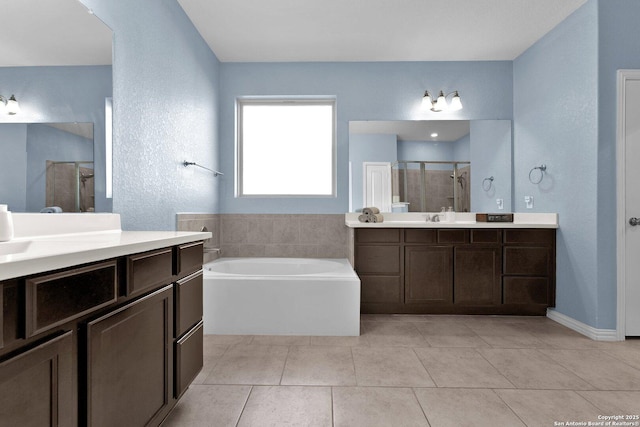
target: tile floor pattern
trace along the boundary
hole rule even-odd
[[[166,427],[285,426],[385,427],[416,426],[555,426],[602,421],[602,416],[640,414],[640,339],[617,342],[593,341],[544,317],[362,315],[361,337],[243,336],[205,336],[205,367],[162,426]],[[621,425],[640,425],[637,419]]]

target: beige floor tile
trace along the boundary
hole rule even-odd
[[[415,348],[414,350],[438,387],[492,388],[510,388],[514,386],[474,349],[460,348]]]
[[[313,426],[330,427],[332,423],[332,406],[331,389],[327,387],[314,387],[254,386],[239,421],[238,427]]]
[[[556,423],[571,421],[578,422],[598,421],[597,417],[602,412],[575,392],[566,390],[494,390],[500,397],[528,427],[547,427],[561,424]]]
[[[478,352],[493,365],[496,369],[513,383],[518,389],[593,389],[593,386],[557,363],[553,359],[534,349],[479,349]]]
[[[477,348],[489,347],[488,343],[480,337],[475,335],[471,336],[457,335],[429,335],[424,338],[431,347],[458,348],[458,347]]]
[[[248,384],[275,385],[279,384],[288,352],[288,347],[282,346],[266,346],[249,344],[251,345],[238,345],[230,347],[224,354],[204,381],[205,384]]]
[[[490,345],[491,347],[498,348],[548,348],[550,345],[542,341],[534,336],[523,331],[518,335],[480,335],[480,338]]]
[[[392,322],[386,322],[366,321],[361,323],[363,334],[372,347],[393,347],[406,346],[410,347],[417,346],[423,347],[429,345],[413,323],[396,321]]]
[[[408,387],[435,387],[434,383],[422,364],[412,349],[403,347],[389,348],[378,347],[380,348],[353,347],[352,352],[355,366],[357,383],[360,386],[385,386]]]
[[[602,415],[620,414],[627,415],[640,415],[640,391],[579,391],[576,392],[600,409]]]
[[[203,368],[193,381],[194,384],[202,384],[206,378],[211,372],[220,358],[221,358],[228,348],[228,346],[224,345],[218,345],[212,344],[205,339],[204,341],[203,360]]]
[[[333,346],[369,346],[367,339],[363,336],[351,337],[353,336],[311,336],[310,339],[310,345]]]
[[[640,369],[640,348],[631,348],[627,346],[623,347],[615,347],[611,346],[613,347],[603,350],[606,353],[627,364],[635,368],[636,369]]]
[[[253,338],[253,335],[204,335],[203,339],[205,347],[208,345],[229,345],[246,344],[250,344]]]
[[[412,390],[408,388],[349,387],[333,387],[333,403],[334,427],[416,427],[429,425]]]
[[[264,345],[280,345],[284,346],[301,345],[310,345],[310,336],[285,336],[263,335],[257,335],[253,337],[251,344]]]
[[[597,350],[589,350],[577,352],[572,350],[540,350],[540,351],[588,382],[597,389],[604,390],[640,390],[640,370],[634,368],[609,355],[603,351]]]
[[[426,415],[431,427],[457,427],[462,426],[487,427],[506,426],[515,427],[524,425],[514,413],[492,390],[486,389],[434,388],[436,389],[414,389],[416,396]]]
[[[168,418],[161,426],[166,427],[199,427],[213,425],[214,419],[216,427],[236,426],[248,397],[251,387],[247,386],[193,385],[186,391]]]
[[[356,386],[355,370],[350,347],[304,346],[292,346],[289,351],[281,381],[281,385],[323,385]]]

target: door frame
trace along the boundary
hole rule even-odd
[[[626,169],[625,165],[626,149],[626,137],[625,130],[626,122],[625,118],[626,110],[626,96],[625,87],[628,80],[640,80],[640,70],[633,70],[623,69],[617,71],[617,120],[616,143],[616,154],[617,172],[616,176],[617,182],[616,188],[617,206],[617,300],[617,320],[616,335],[617,339],[623,341],[626,335],[626,309],[625,305],[626,299],[626,198]]]

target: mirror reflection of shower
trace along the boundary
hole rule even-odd
[[[93,179],[95,175],[93,165],[93,161],[56,161],[46,160],[46,197],[45,206],[59,206],[65,212],[91,212],[95,211],[95,201]]]
[[[447,209],[450,205],[456,212],[470,212],[470,162],[424,161],[398,161],[392,165],[392,187],[394,200],[408,203],[408,212],[439,212],[443,206]]]

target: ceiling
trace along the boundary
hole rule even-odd
[[[0,67],[40,66],[91,65],[107,65],[112,63],[112,31],[95,16],[88,13],[87,9],[77,0],[0,0],[0,14],[2,21],[0,28]]]
[[[475,60],[513,60],[550,30],[587,1],[585,0],[242,0],[177,0],[220,60],[226,62],[341,61],[452,61]]]
[[[450,142],[459,140],[470,132],[470,122],[467,120],[425,120],[421,121],[349,121],[349,134],[388,134],[397,135],[397,141],[427,141]],[[430,136],[435,132],[438,136]]]
[[[513,60],[587,0],[177,0],[221,62],[340,61],[420,61]],[[0,27],[0,66],[61,65],[104,65],[112,62],[112,32],[77,0],[0,0],[2,23]]]

